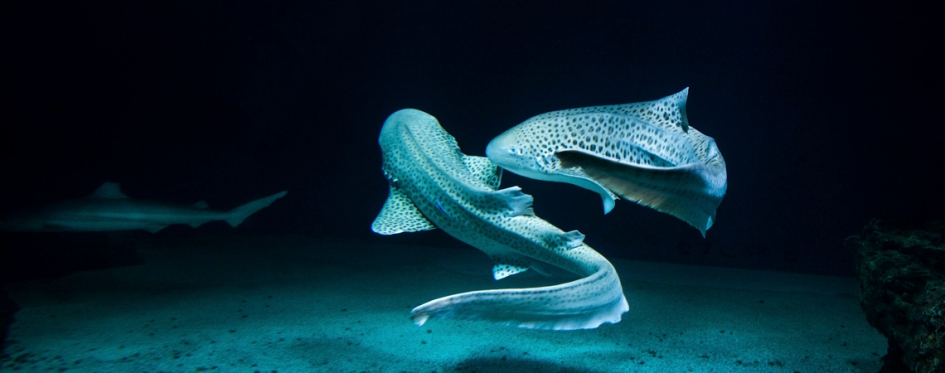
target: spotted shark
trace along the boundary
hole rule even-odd
[[[496,280],[534,268],[538,272],[543,264],[552,265],[578,275],[579,279],[554,286],[474,291],[447,296],[424,303],[411,311],[411,318],[418,326],[433,318],[470,319],[486,320],[524,328],[566,330],[595,328],[602,324],[619,322],[628,305],[615,269],[604,257],[583,242],[584,236],[577,231],[565,232],[534,215],[531,196],[523,193],[519,187],[499,188],[502,170],[486,158],[462,154],[454,138],[444,130],[433,116],[415,109],[403,109],[389,116],[382,127],[379,139],[383,157],[383,171],[389,182],[389,196],[371,227],[374,232],[385,235],[441,228],[450,235],[484,252],[494,261],[493,275]]]
[[[154,233],[172,224],[188,224],[194,228],[210,221],[222,220],[234,227],[238,226],[249,216],[273,203],[277,199],[286,195],[287,190],[245,204],[228,211],[211,210],[203,200],[193,205],[184,205],[130,198],[121,191],[119,184],[106,182],[90,195],[83,198],[63,201],[17,211],[0,220],[0,230],[15,231],[107,231],[144,230]]]
[[[680,92],[655,101],[562,110],[537,115],[497,136],[487,145],[486,156],[504,169],[526,177],[540,180],[569,183],[599,193],[603,200],[605,214],[612,210],[616,199],[620,197],[674,216],[697,228],[704,235],[716,220],[716,210],[727,190],[727,174],[724,160],[714,140],[689,125],[686,109],[688,92],[687,88]]]

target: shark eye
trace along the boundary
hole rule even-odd
[[[509,147],[509,152],[516,155],[523,155],[524,153],[523,149],[521,148],[515,147],[511,147],[510,149]]]

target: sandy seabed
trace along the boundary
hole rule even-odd
[[[496,282],[491,278],[491,263],[482,252],[465,249],[318,241],[304,236],[191,236],[182,239],[158,236],[137,245],[145,265],[76,273],[59,279],[8,284],[7,290],[20,307],[10,333],[9,357],[0,363],[0,371],[45,372],[601,372],[878,372],[886,346],[885,338],[867,324],[858,304],[856,283],[853,278],[619,260],[611,260],[619,272],[630,307],[620,323],[582,331],[541,331],[506,327],[480,321],[431,320],[419,328],[409,320],[410,309],[429,300],[454,293],[502,287],[523,287],[561,283],[571,278],[524,273]]]

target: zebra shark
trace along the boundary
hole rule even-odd
[[[454,237],[484,252],[494,261],[493,275],[496,280],[548,263],[578,275],[579,279],[554,286],[474,291],[447,296],[424,303],[410,311],[415,324],[422,325],[431,318],[474,319],[489,320],[502,324],[535,329],[569,330],[595,328],[604,323],[616,323],[629,308],[615,269],[604,257],[583,242],[584,236],[577,231],[565,232],[533,214],[531,196],[523,193],[518,186],[499,190],[502,170],[486,158],[463,154],[453,137],[444,130],[433,116],[415,109],[403,109],[389,116],[382,127],[379,139],[383,157],[383,171],[389,182],[390,194],[371,228],[374,232],[385,235],[434,229],[438,227]]]
[[[621,197],[672,215],[699,229],[703,236],[716,220],[716,210],[727,190],[727,173],[724,160],[714,140],[689,125],[686,107],[688,93],[687,89],[655,101],[606,106],[597,106],[556,111],[537,115],[497,136],[487,145],[486,156],[504,169],[526,177],[540,180],[569,183],[599,193],[603,200],[605,214],[613,210],[616,198]]]

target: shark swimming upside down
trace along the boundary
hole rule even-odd
[[[675,216],[700,230],[703,235],[714,223],[717,209],[727,189],[727,173],[724,161],[713,138],[705,135],[689,125],[686,109],[688,92],[688,87],[680,92],[655,101],[554,111],[533,117],[499,135],[488,144],[486,152],[489,159],[505,169],[526,177],[541,180],[570,183],[599,193],[603,199],[605,214],[612,210],[618,196]]]
[[[493,275],[498,280],[546,263],[576,274],[580,279],[558,285],[532,288],[486,290],[461,293],[433,300],[413,309],[410,317],[420,326],[431,318],[480,319],[526,328],[566,330],[595,328],[604,323],[617,323],[628,307],[617,273],[606,259],[583,242],[584,236],[576,231],[565,232],[535,216],[532,210],[532,197],[513,187],[498,190],[502,172],[488,158],[463,155],[453,137],[443,129],[435,118],[419,110],[403,109],[392,114],[384,123],[379,139],[383,157],[383,171],[390,184],[390,196],[372,225],[372,231],[385,235],[441,228],[449,234],[489,255],[494,260]]]

